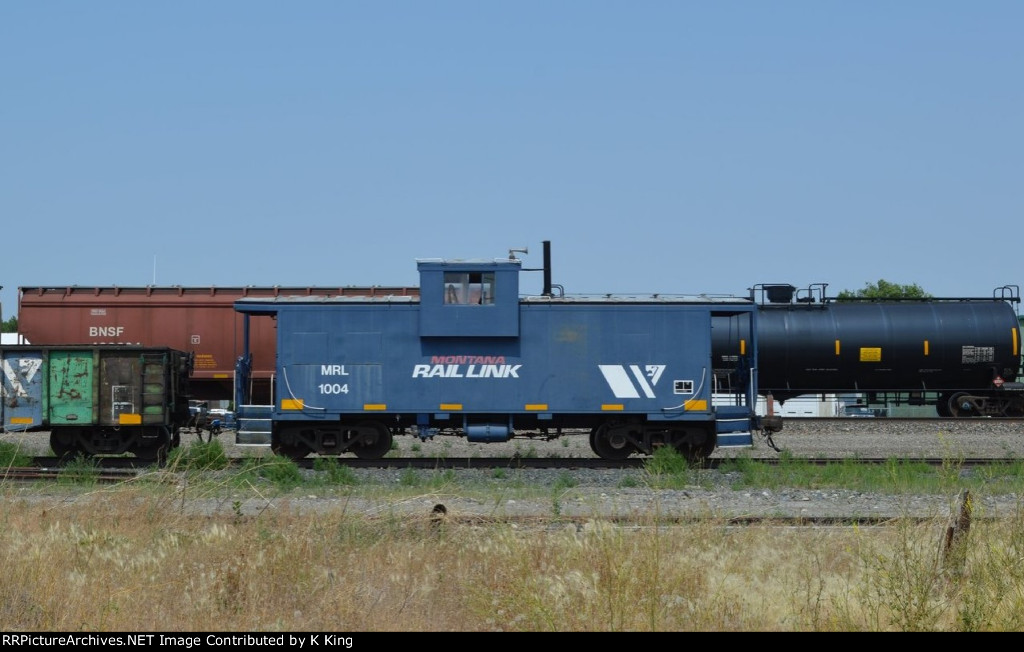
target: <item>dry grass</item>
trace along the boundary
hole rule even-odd
[[[607,524],[598,516],[582,527],[553,517],[529,527],[500,524],[478,525],[431,521],[430,516],[369,516],[339,507],[305,515],[282,506],[256,514],[195,515],[180,500],[180,488],[123,485],[28,497],[15,486],[0,486],[5,508],[0,516],[0,564],[5,569],[0,591],[0,621],[5,631],[336,631],[904,631],[1021,630],[1024,624],[1024,517],[975,522],[964,572],[955,583],[939,569],[937,552],[945,522],[900,522],[881,528],[821,528],[733,527],[713,516],[684,526],[660,527],[642,517],[631,527]]]

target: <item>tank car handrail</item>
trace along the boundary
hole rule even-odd
[[[1004,297],[998,296],[990,297],[841,297],[828,297],[825,301],[829,303],[849,302],[852,303],[873,303],[906,302],[924,303],[933,302],[984,302],[988,303],[1002,301],[1016,303],[1020,303],[1020,298],[1008,296]]]
[[[1005,285],[995,288],[991,297],[938,297],[934,296],[918,297],[899,297],[827,296],[828,283],[813,283],[804,288],[798,288],[792,284],[780,283],[758,283],[748,289],[750,300],[760,305],[779,306],[784,305],[847,302],[876,303],[887,302],[960,302],[1005,301],[1015,303],[1021,303],[1019,285]]]
[[[994,289],[993,293],[993,297],[999,299],[1019,303],[1020,301],[1019,285],[1005,285]]]
[[[798,288],[792,284],[778,283],[759,283],[749,288],[750,300],[760,305],[771,305],[812,304],[825,302],[828,283],[811,283],[807,288]]]

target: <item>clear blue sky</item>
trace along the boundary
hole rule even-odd
[[[990,296],[996,286],[1024,284],[1021,236],[1024,163],[1024,1],[628,0],[101,1],[8,1],[0,4],[0,296],[4,319],[16,314],[18,287],[46,285],[416,285],[416,258],[486,258],[506,256],[510,247],[530,247],[525,266],[540,267],[542,241],[552,242],[553,279],[568,292],[744,293],[756,282],[827,283],[832,293],[878,281],[916,283],[937,296]],[[540,274],[522,289],[540,291]]]

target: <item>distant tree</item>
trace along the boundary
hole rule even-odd
[[[10,319],[0,322],[0,332],[7,333],[14,333],[18,332],[17,316],[10,317]]]
[[[933,297],[916,284],[902,285],[881,279],[876,283],[866,283],[864,288],[856,291],[843,290],[838,294],[837,299],[866,298],[873,299],[906,298],[916,299]]]

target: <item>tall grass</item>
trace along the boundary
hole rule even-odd
[[[632,528],[610,525],[597,515],[584,525],[548,523],[527,527],[439,523],[426,517],[368,516],[338,508],[306,516],[283,504],[254,516],[229,518],[169,509],[155,497],[129,488],[95,491],[70,504],[8,498],[0,523],[0,558],[6,578],[0,586],[0,613],[7,631],[743,631],[940,631],[1019,630],[1024,626],[1024,570],[1019,562],[1024,546],[1022,518],[978,523],[966,570],[956,586],[947,583],[934,555],[942,520],[873,529],[733,527],[712,518],[672,528],[641,520]]]
[[[14,467],[24,467],[30,465],[32,455],[19,446],[9,442],[0,442],[0,469],[4,469]]]
[[[0,619],[6,631],[971,631],[1020,631],[1024,624],[1024,511],[1008,518],[976,518],[962,571],[952,576],[942,567],[938,546],[947,521],[943,513],[926,520],[898,518],[889,526],[851,528],[736,526],[716,513],[671,527],[661,519],[660,488],[699,485],[708,474],[660,451],[644,471],[639,484],[652,489],[650,507],[626,525],[609,522],[600,508],[583,521],[560,517],[558,505],[577,483],[567,471],[545,490],[552,500],[551,516],[530,521],[461,521],[423,511],[414,515],[399,509],[357,510],[350,501],[359,491],[391,496],[393,506],[410,496],[462,493],[456,473],[404,472],[391,488],[361,486],[355,476],[331,460],[318,461],[313,474],[303,474],[287,458],[253,458],[239,468],[222,465],[216,448],[188,448],[171,458],[177,473],[156,472],[116,486],[81,483],[73,493],[62,494],[48,485],[38,492],[10,482],[0,483],[4,509],[0,513]],[[982,493],[987,482],[1010,485],[998,471],[975,475],[897,464],[824,470],[792,460],[783,464],[784,483],[817,486],[834,483],[885,486],[899,492],[922,483],[941,492],[968,483]],[[739,486],[773,482],[774,471],[740,459],[727,471]],[[504,474],[494,473],[491,499],[496,504],[508,494]],[[310,500],[329,489],[336,498],[323,505]]]

